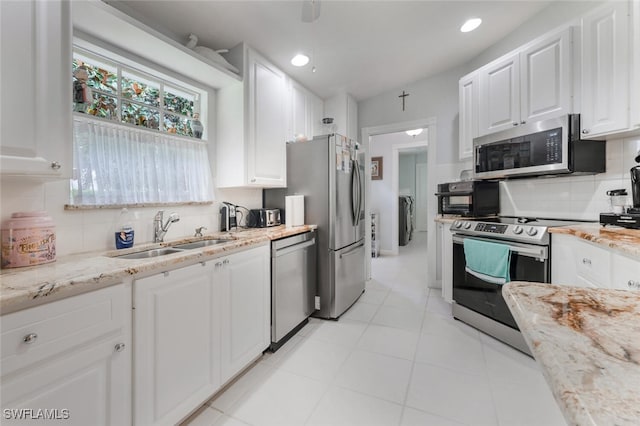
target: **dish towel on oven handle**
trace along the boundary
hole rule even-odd
[[[466,264],[465,270],[469,273],[484,281],[496,284],[504,284],[510,281],[509,270],[511,253],[507,245],[468,238],[465,238],[463,242]]]

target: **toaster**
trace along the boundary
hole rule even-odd
[[[251,209],[248,216],[247,225],[248,227],[257,228],[262,228],[267,227],[276,226],[281,224],[280,209],[271,209],[264,208],[260,209]]]

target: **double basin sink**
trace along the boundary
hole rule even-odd
[[[214,245],[226,243],[235,240],[231,239],[213,239],[209,240],[203,240],[189,243],[177,244],[169,247],[157,248],[122,255],[112,256],[121,259],[147,259],[182,252],[186,250],[198,249]]]

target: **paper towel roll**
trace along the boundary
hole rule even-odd
[[[304,224],[304,195],[295,195],[293,196],[285,196],[285,214],[286,218],[285,223],[286,227],[300,226]]]

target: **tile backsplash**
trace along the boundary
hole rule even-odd
[[[606,173],[594,175],[545,178],[518,179],[502,181],[500,186],[501,194],[501,215],[555,218],[562,218],[584,220],[599,220],[599,213],[611,211],[606,191],[613,189],[626,188],[628,193],[627,204],[632,205],[630,175],[629,170],[636,165],[634,159],[640,148],[640,136],[630,138],[607,140],[607,148]]]
[[[70,210],[64,210],[64,205],[69,202],[69,184],[67,180],[42,183],[16,178],[3,178],[0,189],[1,209],[1,221],[8,219],[13,212],[23,211],[46,210],[56,223],[56,248],[58,256],[88,251],[110,250],[115,248],[114,234],[120,218],[120,209]],[[172,224],[164,239],[169,240],[184,236],[193,235],[196,227],[204,226],[208,229],[205,233],[219,230],[219,211],[220,201],[227,201],[250,208],[261,207],[261,191],[256,189],[216,190],[215,196],[217,201],[210,205],[135,208],[129,209],[134,218],[135,244],[153,241],[153,218],[158,210],[165,210],[165,219],[171,211],[180,214],[180,221]]]

